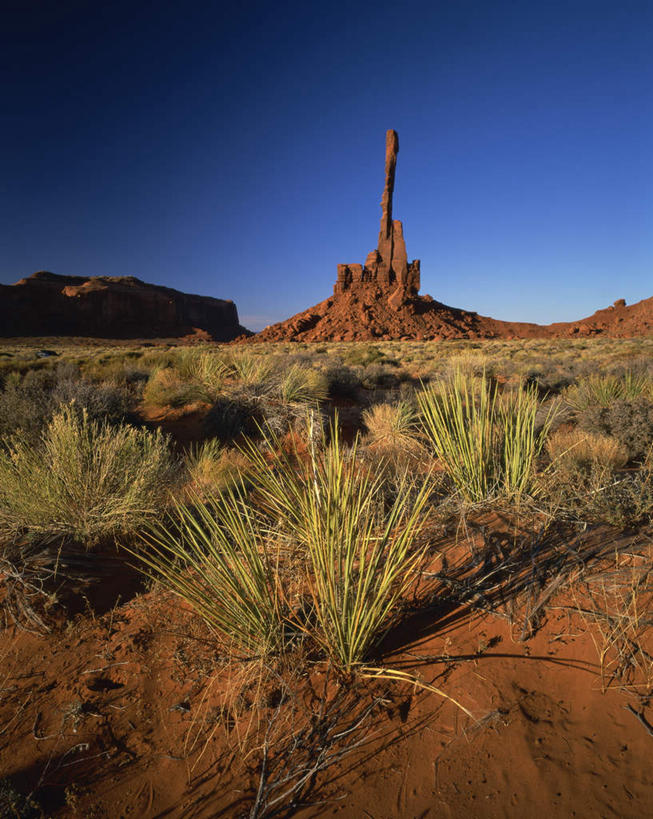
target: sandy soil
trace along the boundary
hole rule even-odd
[[[97,611],[90,607],[61,618],[49,634],[39,635],[9,627],[0,632],[0,771],[20,794],[33,793],[48,816],[121,817],[196,817],[269,815],[372,817],[646,817],[653,803],[652,742],[653,641],[643,613],[638,628],[613,641],[600,637],[607,620],[581,612],[597,611],[616,594],[636,587],[650,603],[651,531],[622,534],[601,526],[579,534],[568,528],[537,535],[532,520],[518,525],[501,514],[489,513],[468,521],[465,531],[440,531],[414,602],[407,606],[401,623],[387,635],[372,663],[414,675],[456,699],[472,717],[443,697],[418,685],[366,677],[338,681],[324,663],[300,653],[264,663],[228,661],[229,650],[210,638],[201,622],[167,592],[128,587]],[[270,810],[250,815],[256,800]]]

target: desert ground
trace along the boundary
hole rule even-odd
[[[0,816],[7,817],[525,817],[647,817],[653,804],[653,607],[653,338],[591,338],[217,345],[49,338],[2,340],[0,358]]]

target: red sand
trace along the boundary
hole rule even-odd
[[[259,785],[265,724],[282,725],[269,734],[269,777],[281,777],[298,763],[317,760],[322,752],[362,742],[308,782],[304,798],[320,804],[282,814],[299,816],[388,817],[644,817],[653,803],[652,736],[627,705],[652,722],[653,712],[641,679],[628,672],[603,694],[595,641],[598,633],[575,610],[592,605],[578,582],[562,593],[547,594],[559,571],[571,576],[583,566],[610,585],[646,564],[636,554],[650,547],[650,532],[626,537],[602,526],[577,540],[565,531],[541,544],[537,564],[546,585],[533,585],[530,554],[515,548],[513,524],[494,514],[471,523],[469,538],[457,544],[444,535],[437,547],[446,558],[448,578],[477,580],[497,567],[500,554],[508,569],[465,604],[447,602],[448,589],[432,575],[443,569],[443,558],[435,554],[424,580],[423,595],[432,594],[433,606],[410,615],[401,628],[390,633],[376,662],[417,674],[459,700],[474,716],[474,721],[444,698],[406,684],[358,679],[339,690],[323,662],[308,660],[307,671],[279,667],[296,695],[286,701],[273,674],[262,684],[237,685],[233,675],[244,674],[248,665],[225,666],[224,656],[203,625],[173,597],[158,590],[136,597],[103,615],[82,614],[45,637],[8,629],[0,633],[0,768],[23,794],[34,789],[48,816],[119,817],[204,817],[249,815]],[[292,744],[292,732],[311,722],[319,728],[309,742]],[[356,730],[330,745],[328,741],[368,709],[372,710]],[[243,736],[249,719],[261,720],[258,743]],[[546,603],[524,629],[525,613],[542,600]],[[328,722],[339,707],[341,721]],[[653,652],[649,629],[647,651]]]

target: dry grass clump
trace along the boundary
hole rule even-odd
[[[160,514],[175,472],[167,441],[160,432],[154,433],[125,426],[113,426],[90,419],[86,411],[78,412],[74,406],[66,406],[55,413],[36,445],[21,436],[12,437],[0,451],[0,536],[9,540],[20,535],[73,538],[89,546],[101,538],[137,531],[149,518]]]
[[[563,458],[558,462],[553,462],[552,467],[540,480],[544,504],[553,518],[562,519],[569,518],[586,522],[604,522],[620,528],[637,525],[650,520],[653,515],[653,457],[649,456],[641,468],[623,473],[616,473],[614,464],[596,459],[578,463]]]
[[[537,418],[539,405],[536,388],[520,386],[510,393],[502,395],[485,374],[478,380],[457,369],[450,381],[423,389],[417,396],[424,433],[436,457],[440,460],[460,495],[468,502],[480,502],[497,495],[516,496],[534,489],[533,480],[536,460],[541,451],[553,418],[549,411],[539,427]]]
[[[560,429],[550,435],[546,445],[547,451],[553,463],[559,466],[573,469],[594,464],[605,466],[612,470],[622,468],[628,461],[628,450],[616,439],[609,436],[585,431],[576,429]]]
[[[184,464],[187,480],[183,490],[202,496],[214,493],[234,484],[246,475],[250,462],[240,450],[225,447],[217,439],[213,438],[200,443],[192,445],[185,457]]]
[[[366,446],[385,452],[415,452],[419,450],[420,446],[418,439],[419,428],[417,414],[412,405],[406,401],[400,401],[396,403],[376,404],[362,413],[362,421],[366,431],[364,441]]]
[[[176,369],[169,367],[154,370],[145,385],[143,393],[143,401],[146,406],[155,407],[183,407],[201,400],[204,394],[203,390],[196,384],[185,380]]]

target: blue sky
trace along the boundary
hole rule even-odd
[[[130,275],[183,290],[236,300],[242,323],[257,330],[330,296],[338,262],[362,262],[378,239],[385,129],[396,128],[400,141],[394,215],[403,221],[409,257],[422,260],[422,290],[440,301],[503,319],[545,322],[577,319],[623,296],[629,303],[653,295],[653,2],[558,0],[338,3],[241,3],[227,10],[218,2],[59,2],[3,0],[0,56],[0,282],[9,283],[40,268],[75,275]]]

